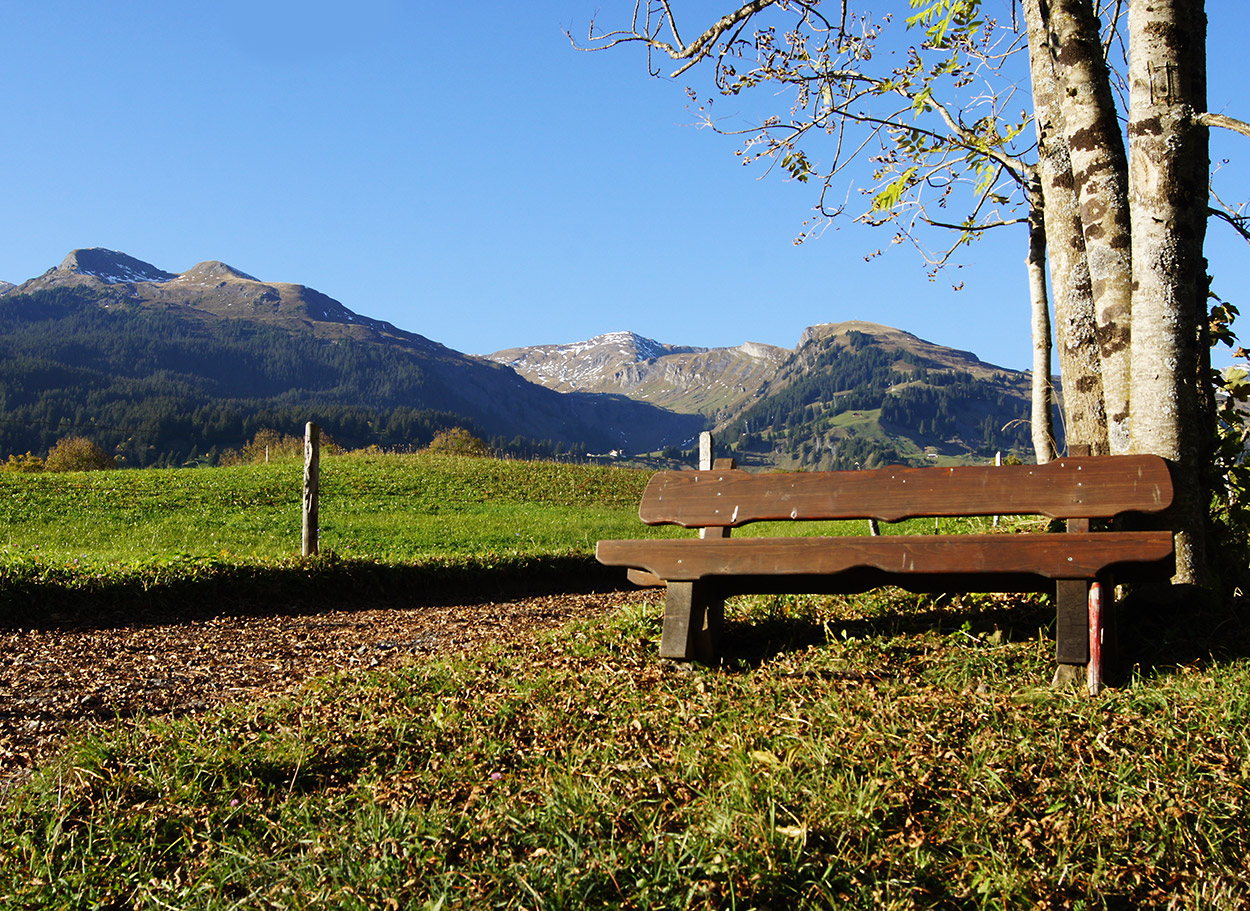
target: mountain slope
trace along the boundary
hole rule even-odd
[[[973,461],[987,458],[1000,449],[1028,459],[1029,375],[986,364],[970,353],[936,345],[901,330],[864,320],[810,326],[793,351],[751,343],[735,348],[711,349],[668,345],[630,333],[614,333],[578,343],[510,349],[489,355],[550,388],[618,393],[684,413],[706,415],[723,445],[731,445],[746,464],[795,468],[845,468],[889,462]]]
[[[849,468],[883,463],[982,460],[1001,449],[1028,459],[1028,375],[983,363],[971,353],[940,347],[897,329],[859,320],[807,328],[794,350],[750,343],[726,349],[665,344],[628,332],[609,333],[584,342],[510,349],[485,357],[462,354],[417,334],[356,313],[339,302],[303,284],[264,282],[219,261],[205,261],[182,273],[169,272],[122,253],[93,248],[73,251],[59,265],[17,287],[0,288],[0,452],[45,451],[59,437],[84,428],[137,464],[182,460],[193,449],[236,447],[262,425],[292,433],[312,418],[347,445],[421,446],[436,430],[459,423],[500,445],[538,438],[573,450],[645,452],[689,447],[698,431],[710,425],[745,465],[793,468]]]
[[[1030,455],[1029,417],[1030,375],[986,364],[970,353],[938,346],[898,329],[862,321],[812,326],[754,403],[717,429],[723,439],[769,464],[793,468],[857,468],[892,463],[947,463],[983,460],[1003,451],[1029,461]]]
[[[615,448],[650,450],[687,441],[703,422],[618,396],[563,395],[528,382],[503,365],[454,351],[424,337],[357,314],[331,298],[300,285],[262,282],[221,263],[207,262],[177,275],[117,252],[93,249],[72,252],[59,266],[0,295],[0,418],[0,451],[45,450],[68,426],[111,428],[98,434],[114,445],[123,445],[139,465],[151,461],[150,446],[183,453],[191,446],[238,446],[256,415],[270,413],[286,432],[310,418],[326,423],[328,432],[354,444],[418,445],[429,439],[433,411],[443,426],[455,421],[496,439],[530,438],[599,451]],[[381,427],[395,412],[426,415],[421,421],[399,421],[415,435],[406,441]],[[155,444],[128,439],[124,432],[141,428]],[[199,426],[179,414],[203,417]]]
[[[161,305],[189,317],[239,319],[295,330],[310,330],[322,338],[354,338],[365,341],[385,340],[423,351],[451,353],[466,357],[417,334],[401,330],[389,323],[356,314],[336,300],[301,284],[263,282],[220,261],[205,261],[180,274],[167,272],[121,252],[91,248],[72,251],[58,266],[9,290],[10,295],[72,287],[82,288],[148,305]]]
[[[775,371],[788,354],[787,350],[751,342],[735,348],[704,348],[664,344],[629,332],[617,332],[566,345],[547,345],[508,349],[487,355],[492,360],[509,365],[531,381],[559,391],[620,394],[683,414],[701,414],[717,421],[735,413]]]

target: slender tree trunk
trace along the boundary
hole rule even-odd
[[[1132,353],[1133,451],[1154,453],[1173,461],[1178,498],[1170,518],[1177,533],[1177,582],[1206,583],[1204,526],[1207,505],[1203,480],[1212,417],[1205,412],[1202,384],[1209,355],[1206,346],[1206,263],[1203,255],[1209,179],[1208,130],[1194,118],[1206,109],[1206,19],[1202,0],[1137,0],[1129,5],[1130,65],[1130,120],[1129,124],[1134,296]]]
[[[1097,322],[1097,334],[1109,447],[1114,454],[1129,451],[1130,341],[1132,290],[1130,223],[1127,192],[1127,161],[1099,36],[1099,28],[1090,0],[1039,0],[1039,13],[1049,32],[1049,44],[1062,89],[1059,96],[1081,221]]]
[[[1052,411],[1053,396],[1051,374],[1051,328],[1046,278],[1046,234],[1044,220],[1044,205],[1040,187],[1034,179],[1032,183],[1029,225],[1029,251],[1026,263],[1029,279],[1033,349],[1031,411],[1032,443],[1037,464],[1044,464],[1054,459],[1055,451]]]
[[[1055,318],[1054,334],[1062,381],[1064,434],[1067,445],[1087,445],[1091,454],[1105,454],[1109,451],[1096,323],[1090,274],[1059,98],[1060,88],[1048,42],[1048,35],[1039,0],[1024,0],[1034,104],[1034,114],[1039,146],[1038,177],[1044,208],[1047,252]]]

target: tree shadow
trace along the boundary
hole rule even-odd
[[[281,566],[219,566],[193,577],[154,580],[149,577],[125,578],[79,587],[37,580],[24,580],[0,585],[0,628],[48,631],[131,628],[203,621],[223,616],[240,617],[306,616],[334,611],[370,610],[388,606],[410,607],[484,603],[561,594],[593,594],[632,589],[614,568],[602,566],[587,556],[573,555],[461,561],[453,563],[388,564],[332,557],[292,562]]]
[[[1250,657],[1250,605],[1243,594],[1221,600],[1202,590],[1184,586],[1172,586],[1134,591],[1116,606],[1121,675],[1126,679],[1130,672],[1146,677],[1169,673],[1178,667],[1201,668]]]

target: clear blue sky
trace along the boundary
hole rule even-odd
[[[976,245],[959,273],[930,282],[916,255],[901,246],[868,263],[864,256],[888,243],[888,234],[848,225],[797,248],[792,242],[814,201],[813,188],[740,167],[733,140],[693,128],[683,89],[696,75],[674,82],[648,78],[640,52],[585,54],[571,50],[562,28],[582,36],[592,15],[623,23],[633,4],[624,0],[448,3],[366,0],[344,3],[232,0],[210,3],[43,1],[0,6],[1,200],[0,279],[20,283],[54,265],[73,247],[115,248],[174,272],[216,258],[265,280],[304,283],[351,307],[472,354],[520,345],[574,341],[623,328],[675,344],[734,345],[750,340],[792,347],[807,325],[851,319],[881,321],[1016,369],[1030,366],[1023,227]],[[1210,0],[1211,109],[1250,120],[1250,103],[1238,98],[1247,82],[1244,0]],[[1215,222],[1208,247],[1219,292],[1249,313],[1247,249]],[[1234,156],[1229,173],[1246,171],[1250,141],[1217,134],[1212,159]],[[733,0],[685,0],[693,22],[729,8]],[[1250,178],[1224,182],[1231,196],[1250,195]]]

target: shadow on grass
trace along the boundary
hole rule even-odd
[[[727,622],[722,639],[723,656],[753,667],[785,653],[828,644],[830,636],[840,639],[860,639],[914,635],[935,631],[948,632],[959,630],[977,638],[994,635],[1007,642],[1036,639],[1038,630],[1053,628],[1053,607],[1046,601],[1023,601],[1009,605],[1000,602],[990,606],[955,595],[940,595],[927,600],[913,608],[886,609],[871,617],[830,618],[817,620],[800,617],[771,616]],[[915,601],[917,596],[900,592],[900,600]]]
[[[209,619],[220,616],[298,616],[331,611],[375,609],[390,604],[403,606],[469,604],[555,594],[590,594],[631,588],[618,570],[600,565],[591,556],[513,556],[497,559],[463,559],[439,563],[397,564],[342,559],[331,555],[276,565],[197,564],[169,573],[142,571],[115,578],[49,579],[36,576],[0,579],[0,629],[99,629],[146,626]]]
[[[1039,629],[1054,637],[1054,607],[1045,599],[987,605],[976,600],[943,595],[911,608],[904,606],[866,618],[812,620],[804,617],[767,616],[727,622],[721,645],[722,656],[745,667],[755,667],[786,653],[828,644],[830,637],[854,639],[915,635],[931,631],[962,632],[977,638],[996,636],[1005,642],[1036,639]],[[1133,595],[1118,606],[1119,666],[1109,670],[1108,682],[1114,685],[1126,681],[1131,672],[1147,676],[1182,666],[1200,666],[1250,658],[1250,605],[1243,596],[1223,602],[1182,589],[1166,589],[1166,598]],[[915,600],[915,595],[900,594],[900,601]]]
[[[1117,618],[1121,671],[1134,670],[1145,677],[1180,667],[1201,667],[1250,657],[1250,605],[1242,594],[1222,601],[1206,593],[1180,586],[1152,591],[1135,592],[1117,606]]]

